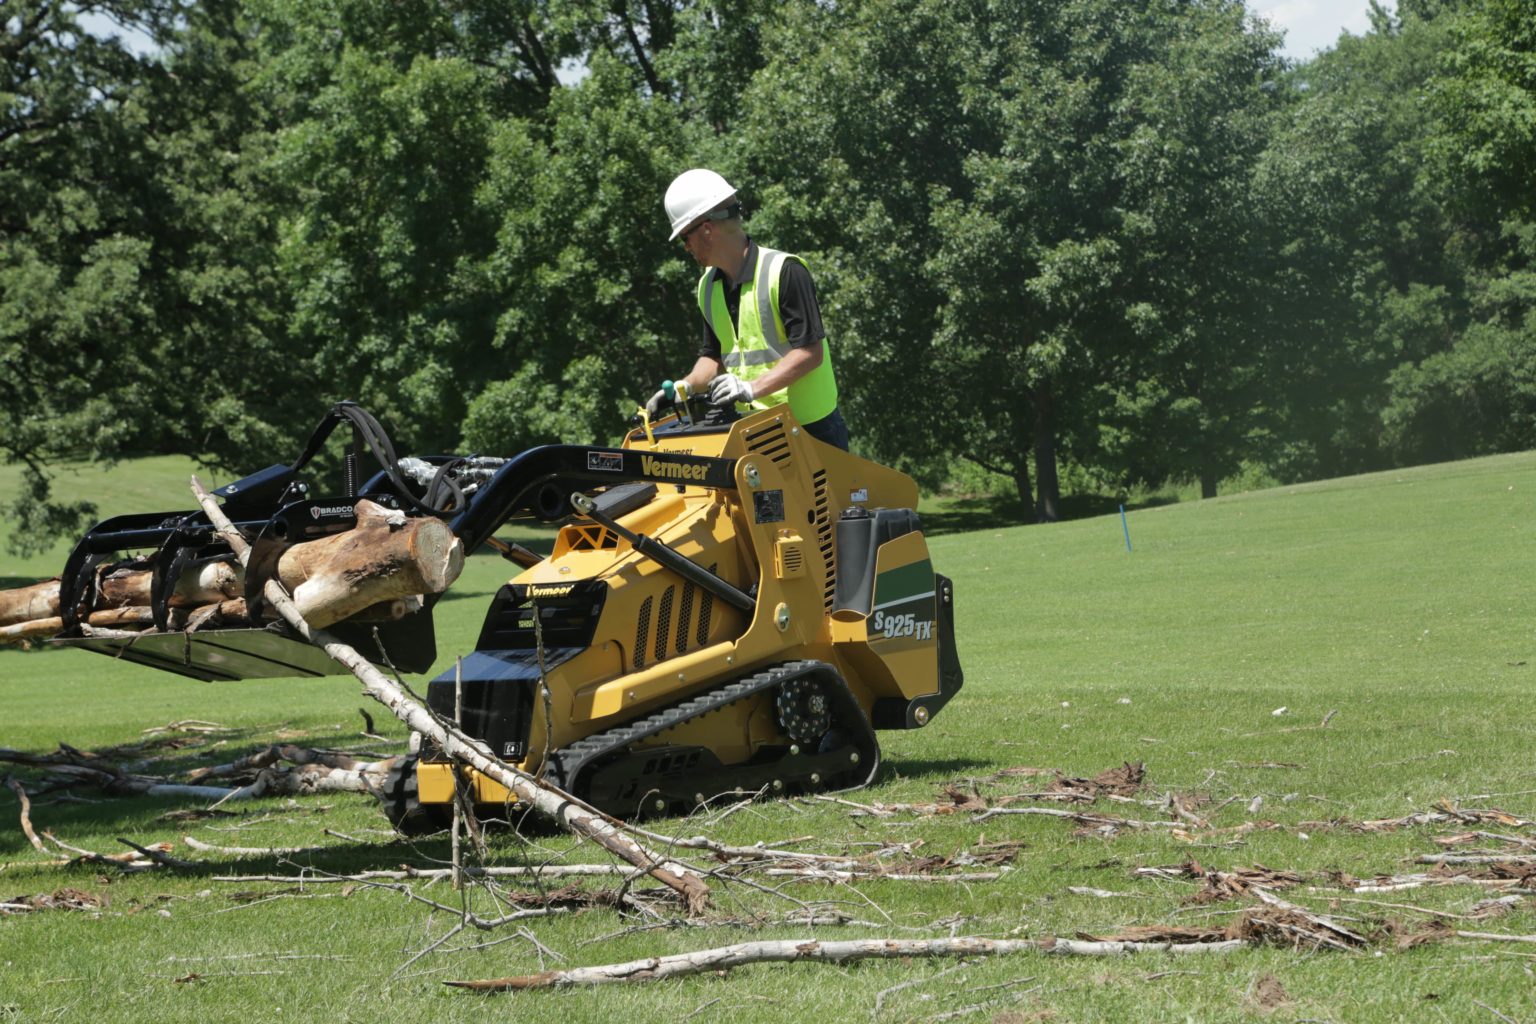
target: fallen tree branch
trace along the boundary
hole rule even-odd
[[[171,844],[163,843],[147,847],[135,843],[125,838],[119,837],[118,842],[124,844],[154,863],[165,867],[183,869],[199,869],[201,865],[171,856],[169,852]]]
[[[436,719],[425,707],[408,698],[404,692],[354,649],[321,630],[312,629],[282,586],[276,580],[269,580],[262,595],[295,631],[352,671],[370,695],[414,731],[434,741],[450,758],[468,765],[499,783],[522,801],[576,835],[590,839],[681,895],[691,912],[698,912],[707,904],[709,889],[703,879],[685,866],[657,856],[612,824],[607,818],[568,795],[517,770],[497,759],[483,743]],[[249,545],[195,475],[190,483],[199,503],[243,566],[249,560]]]
[[[477,991],[504,991],[652,981],[699,974],[721,972],[749,964],[779,962],[843,963],[857,960],[938,957],[996,956],[1024,953],[1068,955],[1120,955],[1143,952],[1186,953],[1225,953],[1246,945],[1242,940],[1187,943],[1145,942],[1092,942],[1077,940],[1049,939],[1042,941],[961,937],[936,939],[880,939],[827,942],[787,940],[760,941],[620,963],[485,980],[448,980],[444,985]]]
[[[240,857],[279,857],[322,852],[330,848],[322,846],[298,847],[232,847],[209,844],[189,835],[183,835],[182,842],[191,849],[201,852]]]
[[[1299,919],[1310,927],[1303,930],[1285,922],[1265,921],[1266,924],[1294,939],[1298,937],[1295,933],[1300,932],[1299,938],[1313,944],[1324,945],[1343,950],[1359,949],[1368,943],[1365,938],[1345,928],[1329,918],[1315,914],[1297,905],[1284,900],[1258,886],[1250,886],[1249,891],[1262,902]]]
[[[1415,889],[1427,886],[1470,885],[1509,890],[1515,893],[1525,893],[1531,891],[1520,887],[1521,878],[1512,876],[1500,878],[1476,877],[1465,874],[1414,874],[1379,878],[1366,882],[1361,882],[1351,887],[1351,891],[1358,893],[1385,893]]]
[[[1459,930],[1455,930],[1452,934],[1458,938],[1486,941],[1494,941],[1531,944],[1536,944],[1536,935],[1518,935],[1499,933],[1487,933]]]
[[[168,732],[186,732],[212,734],[231,731],[230,727],[207,721],[192,719],[185,719],[172,722],[165,725],[148,728],[141,731],[142,735],[156,735]]]
[[[105,855],[71,845],[62,841],[50,832],[46,831],[42,834],[51,842],[62,850],[75,855],[75,862],[91,863],[114,868],[125,873],[133,873],[165,866],[146,854],[146,848],[134,847],[133,851],[119,854]],[[167,853],[171,847],[169,843],[160,843],[152,847],[159,853]]]
[[[39,852],[47,855],[48,851],[33,829],[29,814],[30,810],[30,799],[20,782],[7,775],[5,783],[17,796],[20,803],[20,824],[23,832],[35,849]]]
[[[378,762],[359,762],[355,768],[345,769],[317,763],[303,764],[291,768],[277,765],[263,769],[252,783],[232,791],[218,803],[276,795],[303,795],[325,792],[355,792],[378,794],[395,759]]]
[[[1433,841],[1437,844],[1446,847],[1468,844],[1480,840],[1490,840],[1529,848],[1536,847],[1536,840],[1528,838],[1486,831],[1473,831],[1447,836],[1434,837]]]
[[[63,777],[73,781],[93,784],[114,795],[123,796],[186,797],[201,799],[223,800],[231,798],[237,791],[231,788],[170,783],[158,778],[128,774],[77,764],[54,764],[48,770],[50,775]]]
[[[212,880],[226,882],[260,882],[291,885],[399,880],[417,880],[434,881],[452,878],[453,868],[419,868],[407,866],[399,869],[375,869],[344,875],[327,873],[322,875],[308,874],[287,875],[273,874],[214,876]],[[635,875],[636,869],[613,864],[585,864],[465,867],[460,869],[465,878],[498,878],[625,877]],[[222,848],[208,847],[221,852]]]
[[[1476,824],[1489,823],[1515,828],[1536,825],[1536,821],[1521,818],[1498,809],[1483,809],[1457,808],[1442,802],[1437,810],[1416,813],[1398,818],[1369,820],[1353,823],[1349,826],[1359,831],[1387,831],[1405,827],[1430,824]]]
[[[911,873],[889,872],[868,868],[857,870],[800,869],[785,867],[763,868],[759,873],[766,876],[790,878],[794,880],[843,882],[885,880],[909,882],[934,882],[967,883],[989,882],[998,880],[1004,871],[948,874],[936,873]]]
[[[363,761],[343,752],[299,747],[292,744],[274,744],[227,764],[198,768],[187,774],[189,781],[197,782],[207,778],[225,778],[243,775],[264,769],[285,761],[294,765],[316,765],[345,770],[374,770],[376,765],[383,765],[380,773],[387,773],[390,761],[377,762]]]
[[[842,864],[849,863],[847,855],[821,854],[782,850],[761,843],[747,847],[725,844],[702,835],[690,837],[676,837],[649,831],[643,828],[631,825],[628,829],[632,834],[663,844],[672,849],[682,849],[706,852],[723,862],[756,862],[779,861],[791,863]]]
[[[1096,828],[1135,829],[1180,828],[1182,822],[1156,820],[1150,821],[1120,818],[1059,809],[1027,807],[1000,807],[989,809],[972,817],[972,822],[980,822],[997,815],[1035,815],[1071,819],[1081,824]]]

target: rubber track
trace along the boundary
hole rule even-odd
[[[587,737],[555,752],[551,757],[550,774],[561,787],[573,792],[582,770],[600,758],[620,751],[635,743],[769,689],[788,678],[792,678],[819,664],[813,661],[795,661],[775,666],[682,701],[643,718]]]

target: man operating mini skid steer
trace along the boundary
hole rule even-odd
[[[681,238],[689,253],[706,269],[698,285],[698,303],[703,319],[703,338],[695,365],[682,380],[695,395],[707,391],[713,404],[742,403],[758,410],[788,401],[792,413],[812,437],[847,451],[849,432],[838,408],[838,392],[811,275],[799,257],[760,246],[745,233],[737,191],[720,174],[701,168],[684,171],[669,186],[664,201],[673,239]],[[662,410],[668,396],[659,390],[646,405],[653,418]]]

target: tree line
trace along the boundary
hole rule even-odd
[[[379,414],[407,450],[511,452],[549,441],[612,442],[639,400],[691,364],[698,336],[694,265],[668,236],[660,196],[676,172],[709,165],[741,187],[753,237],[803,255],[815,276],[856,450],[939,484],[963,461],[1010,478],[1030,518],[1056,519],[1063,492],[1117,493],[1174,479],[1198,480],[1208,496],[1239,472],[1288,481],[1536,446],[1536,17],[1526,0],[1401,0],[1395,13],[1373,5],[1371,30],[1298,65],[1280,57],[1278,35],[1226,0],[0,0],[0,450],[27,482],[6,508],[22,546],[73,528],[91,510],[52,499],[47,472],[58,461],[177,451],[234,472],[285,459],[329,402],[352,397]]]

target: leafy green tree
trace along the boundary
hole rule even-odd
[[[793,5],[771,31],[766,45],[778,56],[756,77],[744,97],[740,121],[719,147],[719,168],[747,194],[751,233],[762,242],[803,255],[815,279],[838,373],[840,397],[856,449],[933,479],[956,431],[951,419],[958,414],[934,379],[934,337],[944,294],[924,268],[936,245],[931,219],[944,190],[961,186],[969,120],[955,109],[972,73],[965,65],[970,51],[953,8],[943,3],[858,3],[843,5]]]
[[[958,455],[1014,478],[1021,500],[1044,520],[1058,515],[1058,447],[1119,482],[1192,470],[1214,479],[1244,449],[1255,374],[1253,330],[1243,319],[1248,245],[1245,180],[1264,140],[1262,83],[1277,70],[1274,37],[1253,28],[1236,2],[1114,4],[1084,0],[1053,5],[872,0],[801,15],[788,37],[771,40],[778,57],[753,85],[744,140],[750,174],[776,183],[765,199],[767,231],[808,239],[826,275],[841,370],[859,444],[877,455],[921,469]],[[1121,440],[1171,423],[1178,428],[1135,456]]]
[[[38,0],[5,0],[0,10],[0,154],[0,375],[5,393],[0,405],[0,450],[7,461],[25,465],[24,489],[5,509],[17,521],[10,546],[19,551],[37,550],[95,510],[88,504],[65,505],[50,500],[47,466],[65,458],[111,460],[140,439],[141,424],[154,423],[158,389],[151,353],[157,342],[157,312],[145,280],[156,272],[141,205],[153,162],[145,146],[146,97],[165,76],[156,61],[136,55],[116,38],[100,38],[81,29],[80,18],[99,14],[160,41],[167,38],[181,5],[157,0],[69,4]]]
[[[691,357],[697,330],[682,299],[692,292],[687,259],[666,243],[659,199],[672,175],[693,161],[679,154],[686,95],[712,92],[722,69],[691,58],[669,63],[669,49],[688,33],[713,31],[701,4],[559,1],[507,5],[479,2],[336,0],[323,4],[262,0],[263,34],[274,70],[258,83],[285,121],[271,167],[286,196],[282,206],[282,274],[294,290],[290,346],[313,352],[326,381],[375,408],[415,447],[470,446],[503,451],[537,441],[611,438],[639,395]],[[580,75],[558,76],[578,55],[586,60]]]
[[[1500,0],[1478,0],[1462,5],[1453,18],[1447,18],[1448,45],[1442,49],[1430,91],[1437,117],[1425,179],[1443,195],[1453,220],[1452,250],[1461,276],[1458,290],[1463,312],[1420,359],[1399,365],[1390,376],[1390,400],[1383,413],[1385,439],[1396,457],[1405,461],[1455,458],[1536,446],[1536,189],[1536,22],[1527,5]]]
[[[1268,240],[1264,295],[1270,315],[1269,400],[1280,415],[1270,466],[1281,479],[1305,479],[1377,468],[1390,459],[1381,414],[1389,399],[1389,377],[1400,364],[1416,362],[1445,344],[1465,314],[1445,194],[1427,180],[1428,142],[1435,134],[1434,112],[1423,101],[1438,55],[1447,44],[1447,20],[1409,17],[1400,22],[1379,16],[1371,33],[1341,39],[1336,47],[1293,72],[1285,82],[1286,106],[1277,119],[1257,176],[1256,199]]]
[[[1435,84],[1435,100],[1446,127],[1437,151],[1450,173],[1479,187],[1468,189],[1469,198],[1484,193],[1484,203],[1471,202],[1496,217],[1536,220],[1536,88],[1536,14],[1522,0],[1479,0],[1467,4],[1452,27],[1452,45],[1443,53]]]
[[[657,383],[691,364],[699,332],[693,300],[694,268],[669,241],[659,199],[680,165],[680,124],[674,103],[638,93],[628,67],[600,53],[594,56],[588,77],[553,98],[548,130],[510,119],[497,127],[490,170],[476,202],[486,216],[497,219],[496,246],[483,271],[493,293],[507,297],[485,354],[505,379],[487,388],[472,402],[464,442],[474,449],[517,450],[535,442],[610,440]]]

